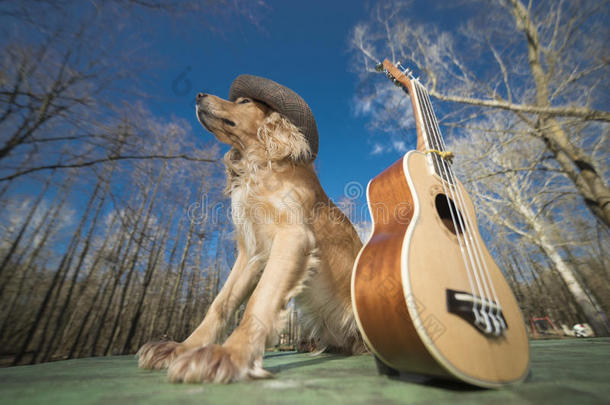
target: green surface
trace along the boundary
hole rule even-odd
[[[479,404],[606,404],[610,403],[610,338],[535,341],[531,343],[532,373],[528,381],[517,386],[496,390],[475,389],[462,384],[411,378],[393,379],[377,375],[373,359],[370,355],[348,357],[324,354],[314,357],[308,354],[282,353],[269,353],[265,359],[265,367],[276,374],[274,379],[236,383],[228,385],[198,384],[185,385],[167,383],[164,371],[139,370],[133,356],[125,356],[82,359],[0,369],[0,404],[99,404],[103,403],[138,404],[169,404],[302,403],[334,403]]]

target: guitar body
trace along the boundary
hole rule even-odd
[[[367,189],[367,197],[373,225],[371,236],[357,257],[352,276],[352,303],[359,327],[368,346],[380,360],[388,366],[399,371],[460,380],[482,387],[495,387],[521,381],[526,377],[529,367],[529,350],[525,327],[518,305],[500,270],[487,250],[479,234],[473,204],[462,184],[455,180],[454,190],[463,195],[459,213],[473,222],[469,234],[455,226],[450,216],[446,182],[435,174],[427,154],[411,151],[371,181]],[[478,295],[469,279],[467,262],[464,258],[462,245],[470,234],[470,247],[479,249],[481,268],[486,267],[485,280],[494,286],[494,300],[499,301],[506,328],[498,335],[485,333],[471,321],[451,310],[448,295],[452,291]]]

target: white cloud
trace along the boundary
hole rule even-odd
[[[377,143],[373,145],[373,148],[371,152],[372,155],[378,155],[384,152],[384,147],[381,145]]]
[[[372,149],[370,153],[372,155],[380,155],[386,153],[395,153],[397,152],[401,154],[405,153],[409,150],[405,141],[400,140],[396,140],[385,144],[378,143],[374,143]]]
[[[393,148],[397,151],[401,153],[405,153],[407,150],[407,148],[404,141],[394,141],[393,144]]]
[[[372,110],[372,104],[370,99],[366,100],[359,99],[355,99],[354,102],[355,115],[357,116],[370,114]]]

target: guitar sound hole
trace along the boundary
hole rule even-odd
[[[463,230],[460,224],[464,224],[464,220],[459,211],[456,207],[452,199],[447,197],[445,194],[438,194],[435,199],[435,205],[439,216],[443,223],[452,233],[456,234],[456,224],[459,233],[462,234]]]

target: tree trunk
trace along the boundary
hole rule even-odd
[[[165,248],[176,208],[175,207],[172,211],[166,228],[156,250],[154,248],[156,241],[154,243],[149,258],[148,264],[142,285],[142,291],[135,307],[135,311],[127,337],[122,350],[123,354],[129,353],[132,341],[138,326],[142,311],[143,306],[148,290],[150,284],[154,275],[155,270],[157,267],[160,254]]]
[[[171,268],[175,257],[182,233],[184,220],[182,217],[179,221],[178,227],[168,261],[164,279],[160,296],[155,309],[153,311],[150,330],[148,334],[151,336],[157,331],[157,323],[158,315],[163,312],[167,312],[163,308],[167,306],[165,300],[164,300],[166,292],[169,288],[172,273]],[[167,335],[167,329],[162,332]]]
[[[549,149],[566,174],[584,199],[586,205],[593,215],[610,228],[610,189],[605,184],[602,178],[595,168],[592,162],[582,150],[574,146],[557,120],[541,113],[537,125],[539,130]],[[549,76],[543,66],[542,46],[536,26],[531,19],[530,10],[523,5],[520,0],[510,0],[517,25],[523,32],[527,39],[529,65],[536,87],[536,106],[546,108],[551,106],[549,91]]]
[[[172,292],[167,312],[167,320],[164,329],[165,333],[169,335],[169,330],[175,310],[176,304],[181,287],[182,288],[184,272],[190,248],[191,248],[193,235],[196,221],[189,219],[190,223],[186,241],[181,257],[177,277]],[[200,187],[197,195],[199,196],[203,188]]]
[[[9,332],[8,325],[18,302],[20,298],[24,296],[29,298],[33,296],[29,293],[23,293],[23,288],[29,280],[31,282],[37,279],[36,272],[32,275],[33,266],[45,246],[47,241],[55,229],[59,215],[65,204],[69,191],[70,183],[67,183],[68,190],[63,189],[63,192],[59,193],[55,201],[45,214],[49,221],[45,229],[42,237],[21,268],[23,269],[16,291],[5,313],[5,317],[0,328],[0,341],[4,341],[5,333]],[[34,246],[34,240],[39,234],[45,221],[42,221],[35,231],[30,244]],[[0,284],[0,297],[2,297],[2,289],[8,282]]]
[[[113,278],[112,288],[104,309],[100,318],[94,334],[93,342],[90,348],[89,356],[95,356],[97,345],[103,330],[106,318],[110,310],[116,290],[124,271],[124,265],[131,249],[132,244],[135,238],[135,228],[130,232],[124,223],[120,228],[122,232],[119,238],[119,241],[114,251],[117,252],[111,256],[115,262],[110,271]],[[143,202],[136,215],[136,219],[140,217],[141,213],[145,206]],[[127,243],[125,241],[126,237],[128,237]],[[123,247],[126,250],[123,252]]]
[[[58,284],[55,288],[55,292],[53,296],[47,318],[34,356],[31,363],[37,362],[45,357],[43,350],[46,343],[48,343],[46,338],[52,319],[56,312],[55,310],[60,298],[63,287],[72,266],[72,263],[82,236],[83,229],[93,206],[99,188],[98,184],[89,200],[76,230],[71,239],[67,250],[62,259],[63,267],[61,264],[56,273],[60,275],[58,279]],[[62,317],[62,313],[57,313],[56,319]],[[53,334],[58,333],[55,327]]]
[[[110,335],[108,342],[104,351],[105,356],[109,354],[114,342],[115,334],[119,325],[119,321],[122,313],[129,286],[138,260],[140,251],[142,247],[149,225],[153,207],[156,201],[157,193],[160,185],[162,181],[167,164],[165,161],[156,180],[152,193],[144,221],[140,232],[140,236],[137,242],[137,246],[129,269],[127,275],[124,287],[119,302],[117,313]],[[137,225],[133,231],[137,230]]]
[[[29,226],[31,221],[41,202],[51,182],[52,177],[49,177],[45,183],[42,190],[39,194],[33,205],[32,209],[29,211],[28,215],[22,224],[18,233],[9,250],[5,256],[0,264],[0,277],[3,274],[14,253],[15,253],[26,231]],[[5,283],[1,283],[0,290],[0,297],[5,284]]]
[[[110,182],[106,182],[104,190],[99,200],[86,237],[75,268],[73,272],[68,291],[58,315],[52,335],[48,341],[41,361],[46,363],[52,354],[57,336],[61,335],[60,331],[64,326],[64,321],[68,318],[69,307],[78,278],[89,250],[93,233],[96,228],[101,211],[104,205]],[[99,179],[95,187],[90,200],[91,205],[98,197],[98,192],[102,185],[102,179]]]

